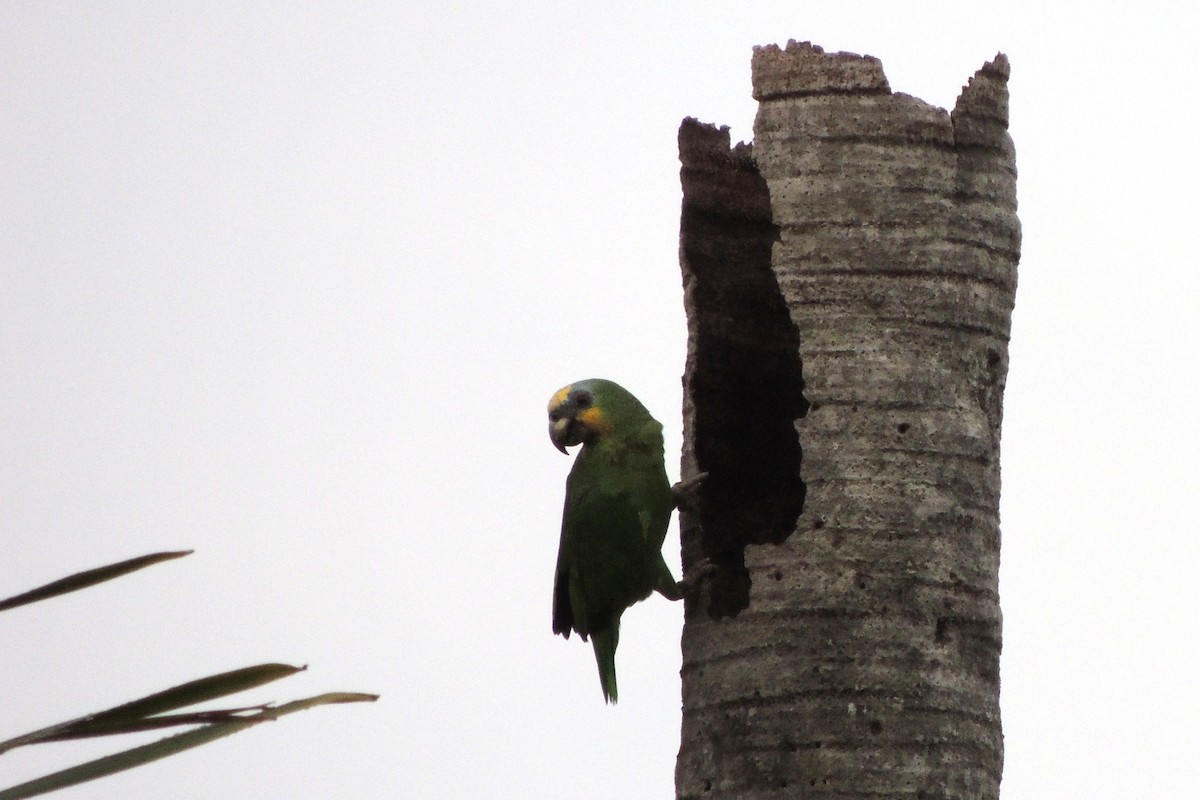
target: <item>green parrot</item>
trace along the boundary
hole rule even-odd
[[[569,446],[582,444],[568,477],[553,596],[553,631],[569,639],[572,629],[586,641],[591,636],[605,702],[617,702],[615,659],[621,614],[656,590],[672,601],[682,597],[682,585],[676,582],[660,552],[677,498],[665,472],[662,426],[632,394],[611,380],[591,379],[570,384],[554,394],[548,405],[550,439],[565,454]]]

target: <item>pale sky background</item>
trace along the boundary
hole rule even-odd
[[[0,22],[0,597],[76,571],[155,550],[195,548],[195,555],[73,596],[0,614],[0,739],[210,673],[268,660],[310,665],[309,672],[246,696],[281,701],[333,689],[381,692],[378,704],[315,710],[65,794],[72,798],[671,798],[678,740],[680,608],[655,597],[626,614],[618,663],[621,705],[604,706],[589,646],[551,636],[548,603],[568,465],[546,438],[544,402],[562,384],[591,375],[615,378],[639,395],[666,425],[669,470],[677,476],[685,330],[677,255],[680,196],[675,132],[684,115],[731,126],[735,140],[752,137],[751,46],[795,39],[880,57],[893,88],[950,108],[965,81],[999,50],[1009,54],[1023,244],[1003,438],[1004,800],[1195,798],[1200,779],[1200,638],[1197,387],[1197,14],[1194,3],[604,3],[592,12],[565,3],[1,3]],[[0,758],[0,788],[117,746],[111,743],[20,750]],[[677,535],[666,545],[678,575]]]

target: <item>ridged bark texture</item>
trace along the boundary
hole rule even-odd
[[[1001,619],[998,595],[1001,408],[1020,239],[1015,196],[1015,157],[1007,129],[1007,61],[1002,54],[975,74],[951,113],[891,92],[878,60],[793,43],[756,49],[752,63],[754,94],[760,103],[753,146],[725,154],[755,165],[767,188],[777,238],[770,262],[798,334],[810,411],[798,425],[807,495],[795,532],[781,544],[747,547],[748,606],[732,618],[688,608],[683,635],[683,728],[676,780],[679,798],[920,798],[998,798],[1002,762],[999,690]],[[708,469],[695,423],[688,417],[702,399],[685,395],[684,477]],[[689,236],[723,236],[741,224],[728,213],[730,228],[685,226],[680,234],[685,285],[699,281],[686,256],[708,245]],[[706,319],[689,304],[689,352],[684,395],[702,385],[688,378],[702,361]],[[687,132],[701,127],[687,121],[681,131],[685,223],[693,192],[720,193],[721,177],[690,183]],[[703,554],[707,506],[704,502],[682,525],[685,565]],[[709,133],[710,162],[718,161]]]

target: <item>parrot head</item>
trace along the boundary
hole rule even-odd
[[[567,385],[555,393],[548,404],[549,432],[552,443],[565,455],[569,446],[594,442],[622,429],[628,429],[651,419],[649,412],[633,395],[614,382],[602,379],[588,379]]]

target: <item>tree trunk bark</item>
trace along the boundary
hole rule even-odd
[[[729,147],[728,131],[685,120],[679,134],[684,191],[680,252],[689,324],[683,476],[707,473],[697,500],[681,518],[685,573],[705,558],[713,565],[697,601],[688,602],[683,635],[683,727],[676,779],[678,798],[998,798],[1002,763],[999,699],[999,453],[1001,410],[1020,236],[1016,213],[1014,152],[1007,130],[1007,61],[1002,54],[977,72],[950,113],[890,90],[878,60],[793,43],[756,49],[752,64],[754,94],[760,104],[753,146]]]

